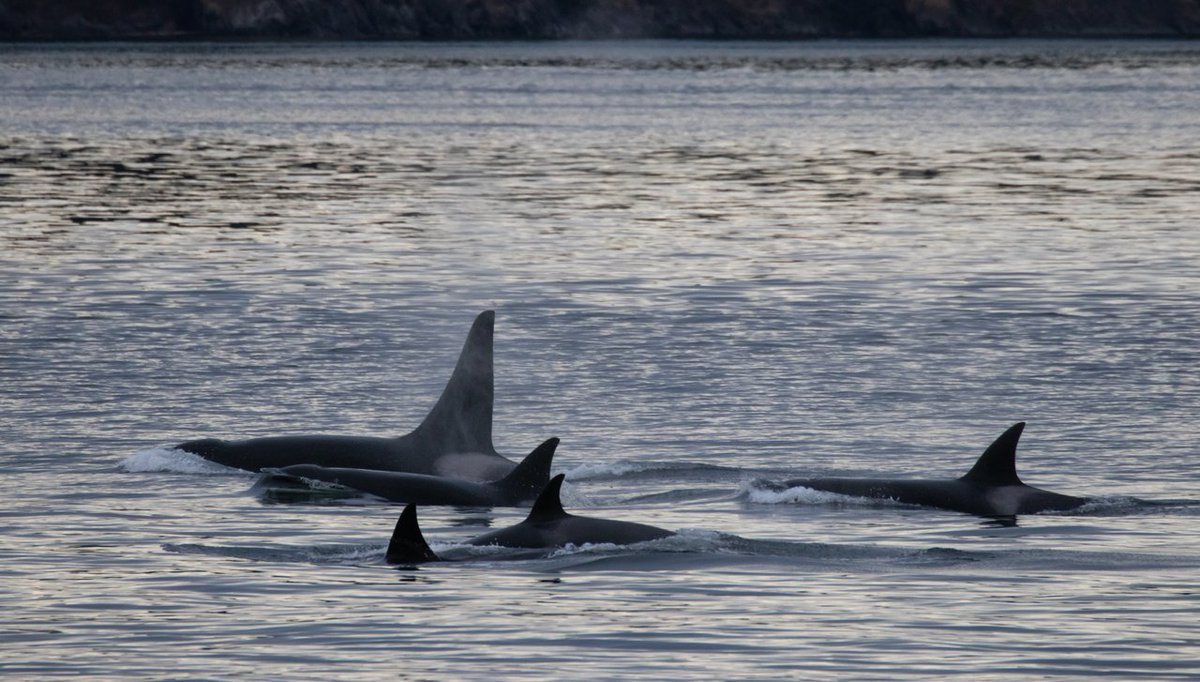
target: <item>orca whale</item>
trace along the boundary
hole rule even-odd
[[[209,438],[184,442],[174,447],[226,466],[252,471],[300,464],[404,472],[437,476],[446,476],[478,481],[492,481],[511,473],[516,463],[498,454],[492,444],[494,311],[484,311],[477,316],[469,332],[453,372],[438,401],[422,422],[412,432],[396,438],[328,435],[277,436],[231,441]]]
[[[560,496],[564,475],[560,473],[548,483],[539,495],[526,519],[510,527],[489,532],[466,541],[466,545],[479,546],[495,545],[515,548],[536,549],[588,544],[607,544],[624,545],[664,538],[675,534],[671,531],[639,523],[578,516],[567,513],[563,508]],[[414,504],[408,504],[402,512],[397,522],[385,556],[388,563],[414,563],[440,560],[429,547],[419,527]]]
[[[325,467],[309,464],[294,465],[264,471],[270,475],[335,483],[393,501],[427,505],[484,506],[521,506],[532,501],[547,484],[552,461],[559,439],[551,437],[536,448],[506,476],[494,481],[483,483],[442,476],[342,467]]]
[[[1008,517],[1045,511],[1064,511],[1076,508],[1086,503],[1089,499],[1054,493],[1024,484],[1017,475],[1015,464],[1016,446],[1026,423],[1020,422],[1007,429],[984,452],[969,472],[957,479],[900,479],[832,478],[796,479],[785,481],[780,489],[802,487],[839,494],[869,498],[890,499],[904,503],[932,507],[990,517]]]

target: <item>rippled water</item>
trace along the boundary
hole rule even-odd
[[[1200,434],[1200,46],[1189,43],[1001,42],[950,43],[54,46],[0,48],[0,464],[4,473],[0,669],[6,676],[372,678],[417,677],[970,678],[1193,678],[1199,675]],[[496,309],[496,446],[514,458],[556,434],[570,509],[684,530],[644,548],[577,548],[537,557],[461,549],[455,541],[520,520],[521,510],[422,508],[422,524],[436,549],[462,560],[396,571],[381,560],[398,507],[363,498],[273,491],[248,474],[213,471],[164,447],[184,439],[320,432],[383,435],[408,432],[437,398],[474,314]],[[1098,499],[1078,513],[1026,516],[1002,528],[965,515],[765,487],[756,481],[815,475],[959,476],[1004,427],[1027,420],[1018,465],[1027,483]]]

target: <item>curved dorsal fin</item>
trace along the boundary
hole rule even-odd
[[[492,438],[492,426],[494,391],[493,374],[493,344],[495,312],[490,310],[479,313],[469,332],[452,375],[437,402],[419,426],[413,431],[413,435],[428,441],[435,451],[442,452],[495,454]]]
[[[536,500],[526,520],[528,522],[535,522],[548,521],[568,515],[563,508],[560,497],[561,486],[565,478],[565,474],[559,474],[549,481]]]
[[[555,436],[543,442],[521,461],[508,475],[494,482],[496,486],[514,495],[518,501],[524,501],[530,499],[547,485],[553,457],[560,441]]]
[[[1015,424],[999,436],[984,452],[970,471],[960,478],[977,484],[989,486],[1023,485],[1016,473],[1015,461],[1016,447],[1026,422],[1020,422]]]
[[[440,560],[438,556],[431,550],[424,538],[418,524],[415,505],[409,503],[401,513],[394,530],[385,556],[387,563],[414,563]]]

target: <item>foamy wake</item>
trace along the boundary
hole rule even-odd
[[[864,498],[817,490],[801,486],[786,488],[761,481],[750,481],[742,484],[742,492],[751,503],[766,504],[806,504],[817,505],[840,504],[854,504],[859,503],[878,504],[879,500],[868,500]]]
[[[663,552],[680,553],[715,552],[723,549],[726,536],[714,531],[699,529],[681,529],[671,536],[643,542],[634,545],[639,549]],[[620,545],[609,543],[585,543],[580,545],[570,544],[553,549],[545,558],[554,559],[579,554],[622,552],[629,552],[630,545]]]
[[[612,551],[621,550],[621,546],[611,543],[586,543],[579,545],[569,544],[553,549],[549,555],[545,558],[554,559],[584,553],[608,552]]]
[[[619,460],[614,462],[596,463],[584,463],[565,472],[568,480],[582,480],[600,478],[618,477],[633,473],[644,471],[648,469],[647,465],[629,460]]]
[[[120,462],[118,466],[125,471],[134,473],[153,472],[164,472],[194,474],[215,475],[249,474],[249,472],[215,463],[194,454],[169,446],[156,446],[131,455]]]
[[[1138,498],[1126,496],[1100,496],[1089,500],[1077,509],[1064,512],[1069,515],[1081,514],[1086,515],[1120,515],[1140,513],[1155,509],[1156,505],[1150,504]]]

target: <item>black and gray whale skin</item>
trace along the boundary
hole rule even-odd
[[[494,311],[484,311],[477,316],[470,330],[450,379],[437,402],[419,426],[408,434],[394,438],[382,437],[325,435],[279,436],[230,441],[210,438],[185,442],[175,447],[223,465],[255,472],[268,468],[280,469],[298,464],[392,471],[461,478],[478,481],[493,481],[511,473],[517,464],[497,453],[492,442],[492,426],[494,391],[493,364]]]
[[[968,473],[957,479],[894,479],[838,478],[794,479],[782,483],[783,489],[800,487],[852,496],[893,500],[904,503],[938,508],[989,517],[1004,517],[1048,511],[1065,511],[1077,508],[1090,500],[1084,498],[1054,493],[1024,484],[1017,475],[1015,464],[1016,446],[1026,423],[1020,422],[1009,428],[988,447]]]
[[[464,544],[475,546],[498,546],[529,549],[549,549],[568,545],[601,544],[625,545],[669,537],[675,534],[665,529],[638,523],[578,516],[567,513],[563,508],[560,496],[564,475],[560,474],[552,479],[541,492],[526,519],[514,526],[489,532],[471,539]],[[429,547],[419,527],[415,506],[410,503],[402,512],[397,522],[386,553],[386,562],[406,564],[440,560]]]
[[[533,501],[548,482],[552,461],[559,439],[551,437],[536,448],[506,476],[497,480],[483,483],[442,476],[304,464],[265,470],[268,475],[334,483],[377,496],[392,501],[428,505],[482,506],[523,506]]]

